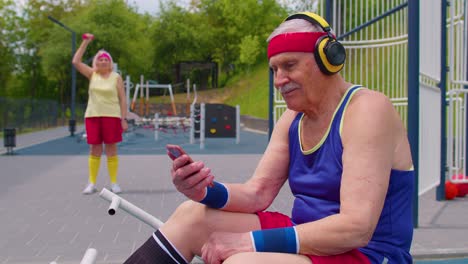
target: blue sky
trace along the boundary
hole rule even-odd
[[[127,0],[127,3],[132,6],[136,6],[137,7],[139,12],[143,12],[141,13],[147,12],[154,15],[157,11],[159,6],[159,1],[157,0]]]
[[[139,12],[143,13],[147,12],[151,14],[156,14],[159,8],[159,0],[126,0],[129,5],[137,7]],[[179,5],[183,5],[187,4],[191,1],[189,0],[176,0],[176,1]]]
[[[137,7],[138,11],[142,13],[148,12],[149,13],[153,15],[154,15],[158,12],[159,6],[159,0],[124,0],[128,3],[126,4]],[[184,5],[188,4],[191,0],[176,0],[176,2],[180,5]],[[15,1],[18,6],[22,6],[28,1],[26,0],[15,0]],[[48,2],[52,2],[57,0],[51,0]],[[165,1],[167,0],[163,0],[161,1]]]

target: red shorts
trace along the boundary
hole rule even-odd
[[[310,258],[313,264],[344,264],[342,263],[351,264],[370,264],[369,259],[362,253],[356,249],[337,255],[325,256],[305,255]],[[294,225],[288,216],[277,212],[257,212],[261,225],[261,229],[269,229],[274,228],[289,227]]]
[[[105,143],[106,144],[114,144],[122,141],[122,134],[123,130],[122,128],[121,119],[117,117],[90,117],[85,119],[85,125],[86,129],[87,143],[94,145]]]

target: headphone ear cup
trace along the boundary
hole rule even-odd
[[[327,59],[331,65],[338,66],[344,64],[346,57],[346,53],[345,49],[341,43],[335,40],[330,40],[332,41],[329,41],[325,48],[325,52]]]
[[[343,68],[346,57],[346,53],[344,48],[341,43],[330,37],[326,35],[318,39],[315,46],[314,56],[319,67],[324,74],[330,75],[334,74],[338,72]]]

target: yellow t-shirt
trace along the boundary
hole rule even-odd
[[[112,72],[107,78],[103,78],[100,74],[94,72],[90,80],[89,89],[88,93],[89,95],[87,108],[85,113],[85,117],[97,117],[101,116],[112,117],[121,117],[121,114],[119,100],[117,86],[118,75],[116,72]]]

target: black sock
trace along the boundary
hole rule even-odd
[[[125,261],[124,264],[187,264],[183,257],[175,250],[169,242],[159,230],[154,233],[155,237],[152,236]],[[158,242],[160,242],[167,250],[163,249]],[[157,243],[156,238],[158,241]]]
[[[178,262],[181,264],[187,264],[187,263],[183,257],[180,254],[166,238],[158,229],[155,233],[154,231],[153,239],[155,237],[157,238],[155,240],[159,241],[167,250],[172,257]]]

